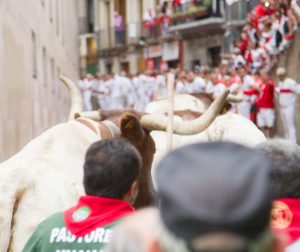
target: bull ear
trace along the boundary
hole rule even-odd
[[[143,138],[145,133],[143,127],[142,127],[140,122],[135,115],[134,115],[130,113],[126,113],[122,115],[121,120],[121,135],[125,138],[129,140],[132,144],[142,141]]]

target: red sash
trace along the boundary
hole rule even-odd
[[[280,93],[292,93],[292,90],[288,89],[280,89]]]
[[[298,199],[293,199],[289,198],[291,199],[280,199],[273,201],[273,205],[271,213],[271,226],[274,231],[279,232],[283,232],[289,234],[290,238],[289,244],[290,244],[297,240],[300,236],[300,200]]]
[[[242,92],[246,95],[250,95],[249,96],[257,94],[257,91],[253,89],[251,90],[246,90]]]
[[[121,200],[105,198],[101,197],[89,196],[83,196],[79,198],[78,205],[69,209],[64,212],[64,221],[67,228],[70,232],[78,238],[84,236],[99,227],[101,227],[113,222],[125,216],[133,213],[134,211],[133,207],[128,203]]]

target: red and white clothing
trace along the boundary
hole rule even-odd
[[[286,236],[286,241],[288,246],[285,248],[285,252],[300,252],[300,200],[296,198],[284,198],[282,199],[277,199],[273,201],[271,213],[271,227],[273,232],[280,233],[284,233]]]
[[[237,75],[236,75],[232,78],[229,88],[231,93],[236,94],[234,93],[238,92],[239,86],[240,88],[241,81],[240,77]]]
[[[280,106],[282,107],[291,106],[295,106],[296,100],[296,94],[300,93],[300,87],[295,80],[294,80],[290,78],[286,78],[284,81],[280,81],[278,87],[276,88],[276,92],[279,93],[279,98]]]
[[[220,80],[211,87],[209,91],[210,93],[219,94],[223,93],[226,89],[227,88],[225,83],[223,79]]]
[[[262,83],[259,87],[261,91],[260,91],[257,102],[258,111],[257,118],[257,123],[259,127],[266,127],[273,128],[275,119],[274,100],[275,86],[274,81],[270,80],[266,83]]]
[[[262,68],[263,63],[263,59],[264,49],[262,48],[259,48],[255,49],[251,49],[251,50],[247,52],[247,57],[246,55],[247,62],[251,64],[252,68],[255,68],[253,69],[258,70],[261,66]]]
[[[290,140],[295,143],[296,143],[296,133],[294,116],[296,99],[296,94],[300,93],[300,85],[297,84],[296,81],[290,78],[286,78],[284,81],[280,81],[278,86],[275,91],[279,94],[279,101],[281,108],[281,117],[284,128],[285,134],[285,138]]]
[[[244,95],[243,98],[243,102],[240,103],[238,107],[239,111],[240,114],[249,119],[250,119],[250,111],[252,104],[252,95],[256,94],[252,87],[255,85],[255,80],[250,75],[246,75],[242,80],[242,87]]]
[[[234,67],[237,68],[238,68],[240,64],[245,65],[246,63],[245,59],[244,58],[241,54],[237,55],[233,55],[232,57],[234,62]]]
[[[237,75],[232,78],[229,88],[230,92],[230,93],[235,94],[236,94],[240,91],[239,90],[241,84],[241,80],[239,76]],[[231,103],[232,106],[230,111],[234,113],[238,113],[238,104],[236,103]]]

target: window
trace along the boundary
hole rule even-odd
[[[87,11],[88,23],[88,32],[93,33],[94,31],[94,9],[93,2],[92,0],[88,0],[87,5],[88,6],[87,9],[88,13]]]
[[[52,93],[55,93],[55,81],[56,83],[55,78],[55,71],[54,60],[52,57],[51,62],[51,77],[52,89]]]
[[[36,78],[37,78],[37,49],[36,40],[36,36],[35,32],[32,31],[32,69],[33,77]]]
[[[47,55],[45,47],[43,47],[43,56],[42,54],[43,58],[43,73],[44,77],[43,75],[44,81],[43,79],[44,85],[46,88],[47,86]]]

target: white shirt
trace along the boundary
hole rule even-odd
[[[196,93],[199,92],[204,92],[205,86],[206,84],[204,79],[200,77],[195,77],[195,78],[192,83],[193,91],[191,91]]]
[[[211,88],[211,92],[213,92],[215,94],[221,94],[226,90],[226,86],[222,83],[218,83],[212,86],[214,87]]]
[[[246,62],[243,56],[241,55],[233,55],[234,65],[235,69],[236,68],[240,65],[239,64],[245,65],[246,63]]]
[[[243,91],[249,91],[253,89],[252,86],[255,85],[255,80],[250,75],[246,75],[243,79],[242,81],[242,85]],[[244,94],[244,98],[243,100],[247,102],[251,101],[251,95],[248,95]]]
[[[214,85],[213,84],[209,79],[206,85],[205,91],[209,93],[213,93],[213,89]]]
[[[262,60],[260,54],[263,52],[260,49],[260,48],[256,49],[252,49],[251,52],[253,62],[253,66],[254,68],[258,68],[262,66]]]
[[[94,81],[90,80],[89,81],[86,77],[84,80],[79,83],[80,86],[81,84],[81,87],[80,87],[83,92],[89,91],[87,92],[92,92],[92,88],[94,87]]]
[[[284,81],[280,81],[278,87],[276,88],[276,92],[279,93],[279,100],[280,104],[282,107],[291,106],[291,105],[294,106],[296,102],[296,94],[300,93],[300,85],[297,84],[296,81],[290,78],[286,78]],[[284,90],[289,90],[292,92],[284,92]]]
[[[175,91],[174,93],[177,94],[184,93],[184,86],[183,82],[179,80],[179,81],[176,82]]]
[[[156,92],[157,94],[158,89],[161,89],[161,97],[166,97],[168,93],[167,84],[166,85],[166,80],[165,76],[161,75],[158,75],[156,80],[156,84],[157,88]]]

